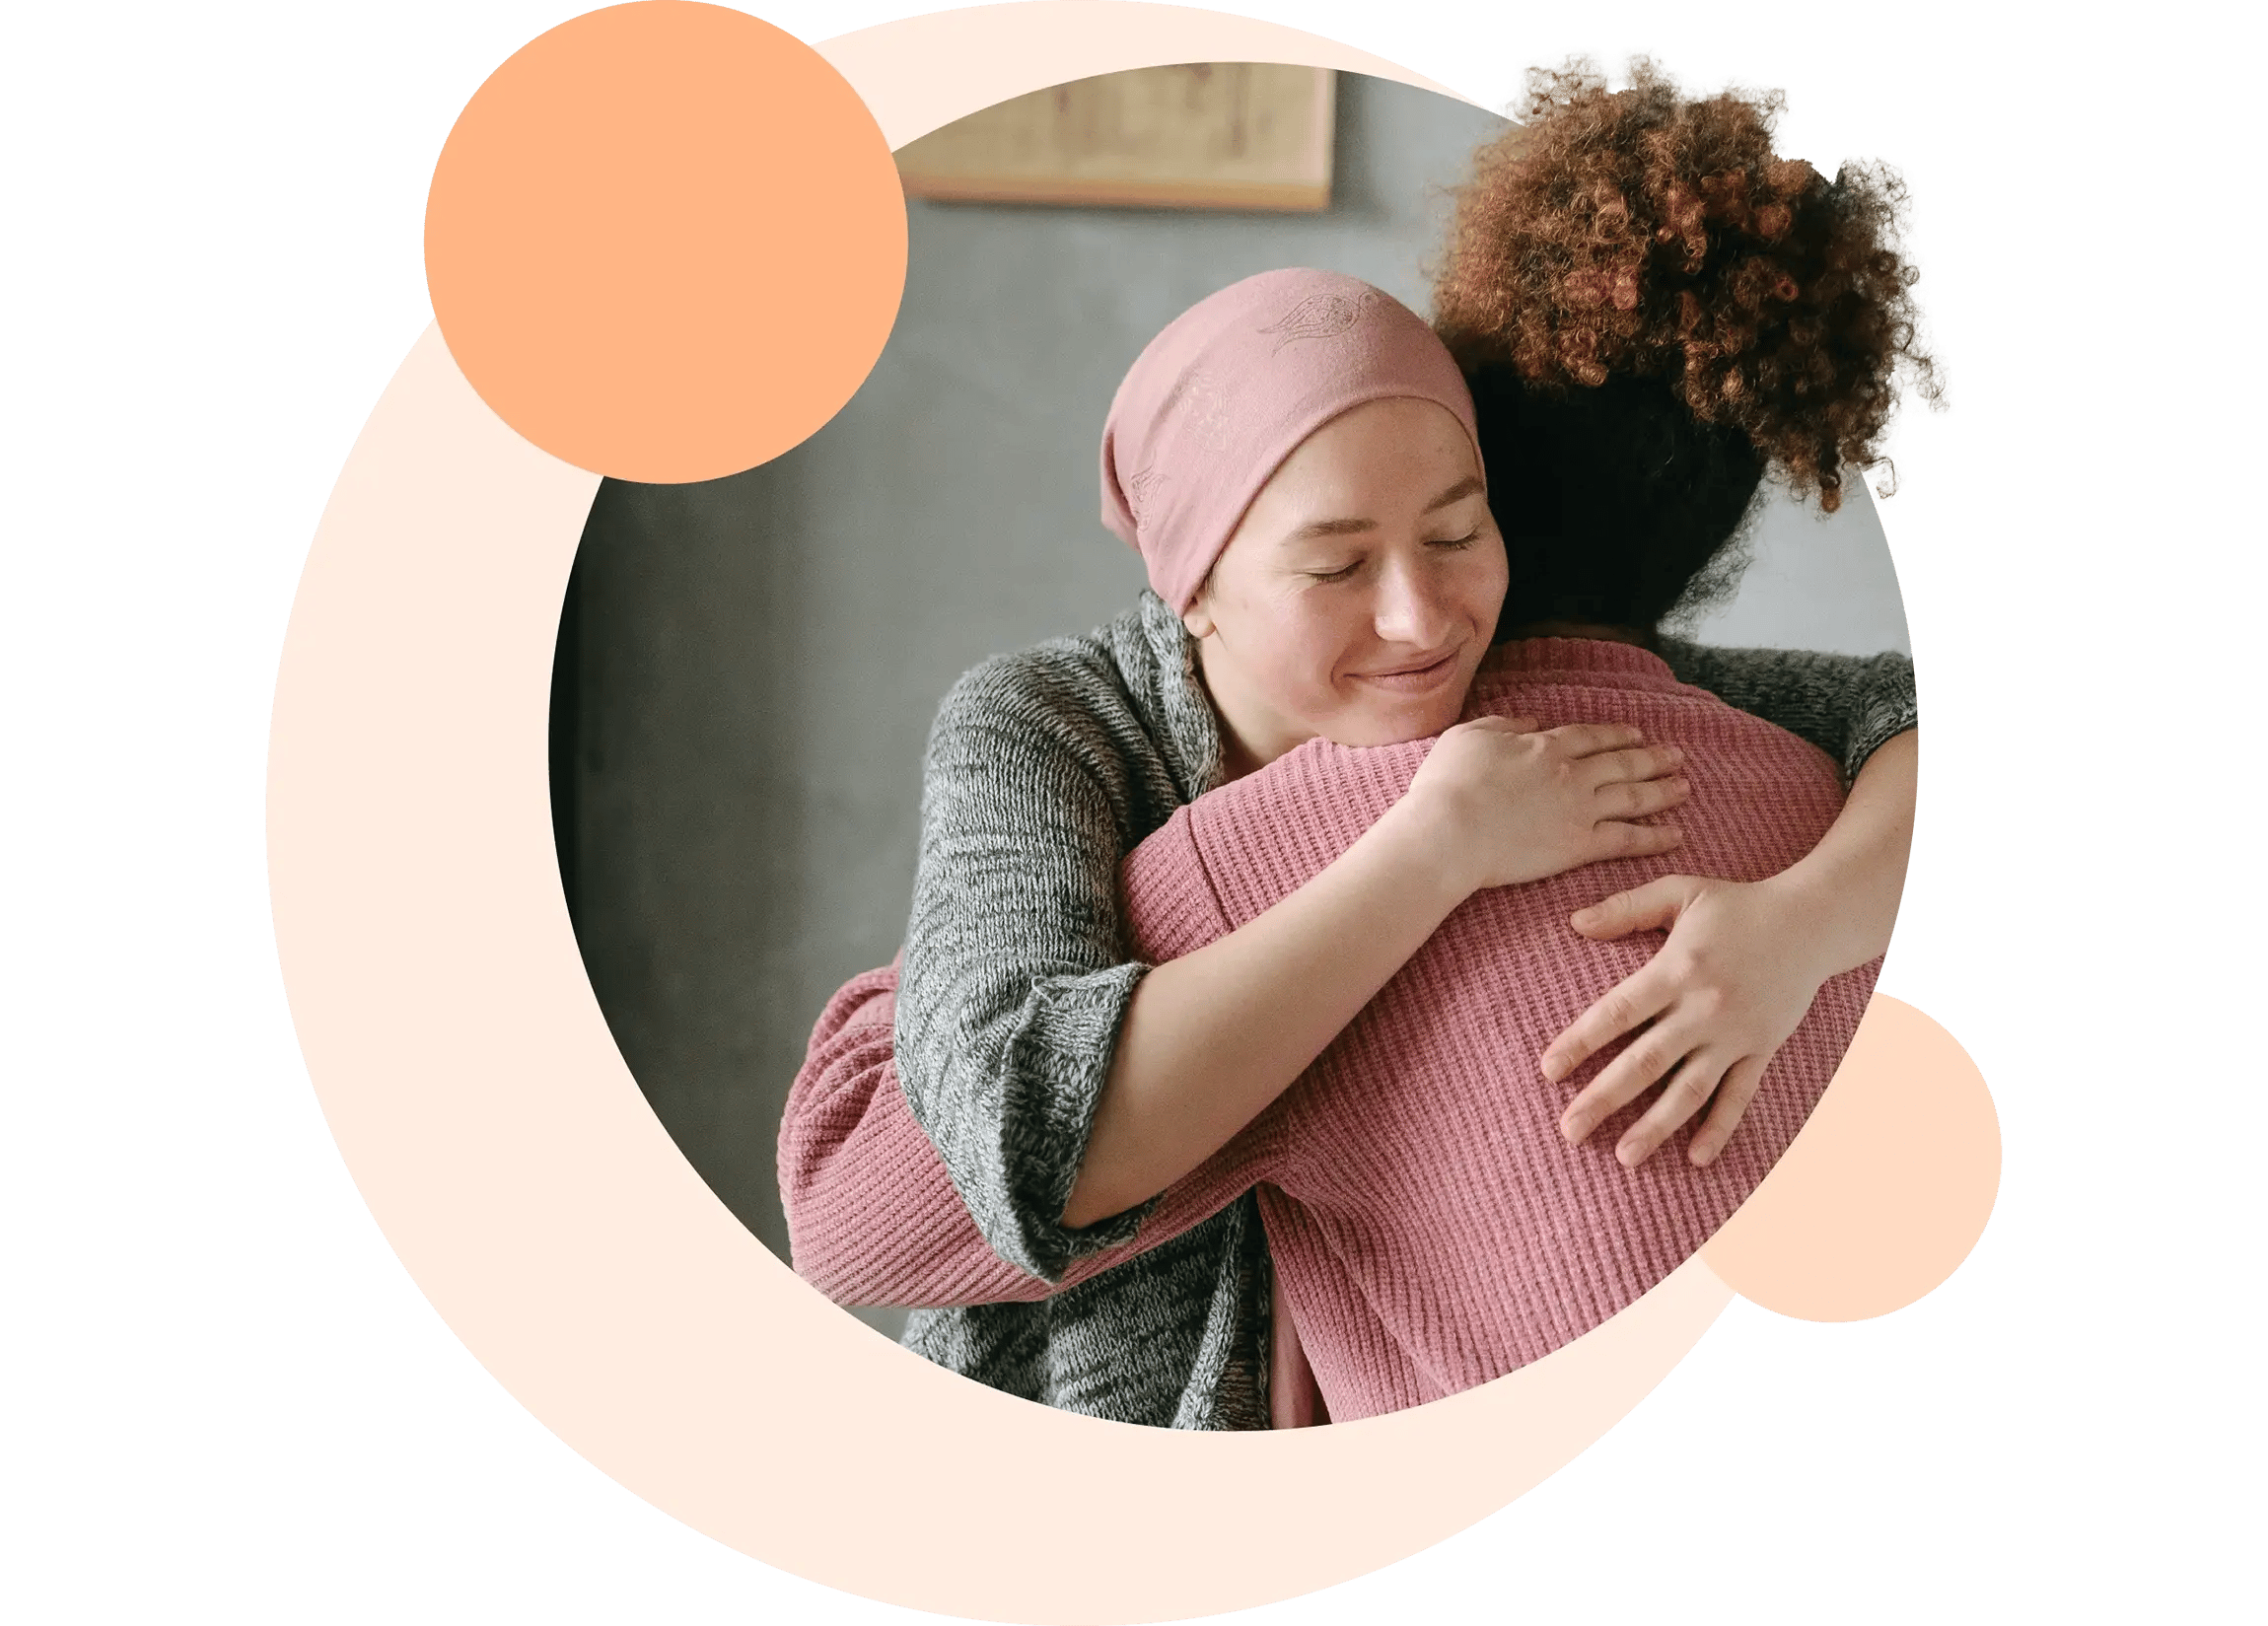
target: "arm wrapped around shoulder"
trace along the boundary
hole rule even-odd
[[[1053,1283],[1003,1259],[987,1241],[952,1181],[944,1161],[915,1118],[900,1085],[892,1042],[898,968],[894,964],[857,976],[836,993],[820,1016],[787,1103],[778,1141],[778,1175],[796,1272],[839,1305],[932,1308],[1036,1301],[1092,1278],[1121,1261],[1165,1243],[1220,1212],[1250,1186],[1266,1145],[1258,1133],[1244,1135],[1149,1206],[1131,1239],[1073,1261]],[[1141,877],[1140,895],[1130,900],[1170,953],[1186,953],[1225,929],[1197,862],[1185,812],[1141,846],[1142,864],[1129,859],[1127,875]]]
[[[1911,658],[1894,650],[1864,657],[1790,650],[1722,648],[1665,636],[1659,640],[1661,656],[1680,681],[1706,690],[1736,708],[1778,726],[1821,748],[1839,763],[1846,781],[1855,779],[1870,757],[1887,741],[1918,726],[1917,693]]]
[[[1141,804],[1139,721],[1070,655],[1043,649],[987,663],[963,678],[943,702],[925,756],[920,846],[894,1020],[898,1076],[903,1096],[992,1250],[1028,1274],[1058,1281],[1075,1260],[1129,1239],[1140,1217],[1132,1213],[1081,1228],[1061,1224],[1127,1004],[1145,968],[1127,954],[1117,905],[1118,859],[1136,836],[1129,811]]]

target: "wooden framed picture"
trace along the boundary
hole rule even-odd
[[[896,156],[908,196],[942,200],[1189,209],[1318,211],[1329,206],[1336,80],[1329,69],[1251,63],[1199,63],[1120,72],[1069,83],[985,108],[908,144]]]

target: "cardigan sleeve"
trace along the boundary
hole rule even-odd
[[[795,1270],[839,1304],[937,1308],[1039,1300],[1169,1241],[1223,1210],[1265,1172],[1266,1141],[1250,1133],[1239,1137],[1149,1205],[1132,1239],[1082,1254],[1052,1281],[1008,1262],[981,1233],[932,1141],[913,1117],[892,1051],[893,1000],[900,981],[895,965],[857,976],[831,999],[816,1025],[783,1117],[778,1146],[779,1180]],[[1204,877],[1185,808],[1144,841],[1121,869],[1129,935],[1160,962],[1193,951],[1228,931],[1228,924]]]
[[[806,1059],[790,1092],[778,1138],[778,1175],[795,1270],[838,1304],[919,1307],[1044,1297],[1046,1284],[999,1259],[977,1233],[932,1145],[910,1118],[894,1068],[891,1037],[897,970],[894,965],[857,976],[829,1001],[813,1031]]]
[[[1664,636],[1658,640],[1659,652],[1680,681],[1709,691],[1731,705],[1780,727],[1822,748],[1840,764],[1847,781],[1854,778],[1871,755],[1890,739],[1918,726],[1918,706],[1911,659],[1893,651],[1863,657],[1784,650],[1720,648]]]
[[[1126,953],[1115,878],[1130,837],[1120,812],[1130,804],[1126,719],[1099,716],[1092,697],[1026,656],[989,662],[963,678],[943,702],[925,760],[919,858],[893,1025],[895,1063],[906,1101],[987,1244],[1008,1265],[1054,1283],[1077,1257],[1131,1239],[1143,1215],[1139,1208],[1080,1229],[1059,1222],[1082,1163],[1126,1008],[1145,969]]]
[[[990,1248],[955,1188],[935,1148],[911,1116],[893,1062],[891,1034],[895,966],[858,976],[831,1000],[813,1032],[807,1058],[790,1095],[779,1137],[779,1177],[795,1271],[839,1305],[934,1308],[1041,1300],[1174,1238],[1218,1213],[1250,1185],[1253,1175],[1245,1149],[1234,1144],[1157,1199],[1132,1242],[1082,1256],[1053,1284],[1011,1265]]]

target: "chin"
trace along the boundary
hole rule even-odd
[[[1352,746],[1375,746],[1400,743],[1436,737],[1454,724],[1461,714],[1461,699],[1455,706],[1436,702],[1389,708],[1364,708],[1362,715],[1342,717],[1335,728],[1325,732],[1336,742]]]

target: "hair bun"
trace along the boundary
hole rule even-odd
[[[1829,182],[1807,163],[1775,155],[1771,138],[1782,96],[1733,91],[1689,101],[1647,59],[1634,61],[1629,89],[1615,93],[1588,62],[1532,72],[1519,123],[1477,156],[1474,176],[1462,190],[1435,299],[1435,323],[1465,369],[1505,364],[1534,387],[1595,389],[1616,376],[1663,378],[1699,422],[1736,427],[1798,493],[1817,492],[1822,509],[1837,509],[1845,467],[1873,463],[1904,372],[1928,400],[1941,393],[1933,363],[1918,347],[1913,269],[1896,250],[1903,184],[1881,166],[1848,165]]]

